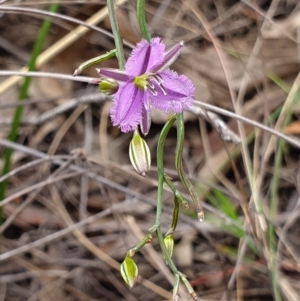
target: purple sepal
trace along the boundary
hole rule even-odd
[[[183,41],[181,41],[167,50],[164,54],[164,58],[162,63],[156,71],[157,72],[165,70],[169,68],[179,56],[182,48],[184,44]]]
[[[109,68],[102,68],[100,69],[96,68],[97,73],[101,76],[104,77],[113,79],[119,82],[127,82],[129,79],[128,75],[123,71],[117,69]]]
[[[142,115],[142,119],[140,123],[140,128],[141,132],[145,137],[149,132],[151,124],[151,110],[144,107],[143,106]]]

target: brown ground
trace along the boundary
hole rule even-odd
[[[144,178],[135,173],[129,162],[128,147],[131,135],[122,133],[110,124],[109,114],[110,102],[98,92],[96,86],[76,82],[45,78],[34,78],[31,83],[28,98],[24,103],[23,121],[19,130],[4,207],[4,221],[0,227],[0,301],[35,300],[45,301],[68,300],[165,300],[171,298],[173,275],[165,265],[156,238],[134,257],[142,280],[130,291],[121,279],[118,268],[128,249],[134,246],[154,223],[157,177],[155,156],[157,139],[166,116],[155,111],[151,131],[146,140],[151,150],[153,162],[151,172]],[[281,163],[275,168],[280,147],[270,134],[246,124],[239,131],[235,118],[221,117],[245,142],[244,148],[221,140],[219,133],[207,122],[187,113],[184,160],[187,173],[202,193],[205,204],[206,221],[200,224],[195,218],[194,210],[182,211],[175,234],[174,262],[180,270],[187,275],[200,300],[300,300],[299,203],[299,152],[297,147],[285,144]],[[224,108],[286,134],[299,136],[299,33],[300,5],[297,0],[251,0],[151,1],[146,6],[148,23],[154,36],[161,36],[168,46],[184,39],[186,47],[173,67],[192,79],[197,89],[196,99]],[[19,70],[27,63],[43,16],[5,11],[0,17],[0,70]],[[50,58],[39,64],[38,71],[71,74],[81,62],[114,48],[113,39],[92,29],[55,53],[50,53]],[[0,145],[7,137],[22,79],[6,86],[6,78],[0,77]],[[127,0],[121,5],[117,14],[123,39],[135,45],[140,39],[135,16],[135,1]],[[62,1],[58,12],[85,21],[104,7],[98,1]],[[75,28],[76,24],[55,18],[43,50],[47,51]],[[182,192],[187,192],[180,184],[173,164],[177,130],[173,129],[166,141],[165,164],[167,173]],[[163,232],[167,231],[171,218],[173,198],[166,188],[162,221]],[[47,9],[49,1],[11,1],[0,5],[7,6]],[[222,197],[212,192],[220,190],[231,206],[233,216],[222,205]],[[108,18],[105,14],[98,26],[110,31]],[[100,66],[117,67],[116,59],[111,59]],[[84,72],[85,76],[98,77],[93,67]],[[244,165],[247,155],[252,166],[252,172]],[[190,298],[183,288],[181,294],[182,300]],[[284,108],[278,120],[278,110],[283,104]],[[125,46],[126,55],[130,54],[130,48]]]

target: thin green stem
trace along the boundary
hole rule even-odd
[[[167,121],[162,130],[158,140],[157,151],[157,158],[158,180],[157,205],[156,210],[156,218],[154,226],[150,228],[145,236],[137,246],[132,249],[128,251],[128,255],[131,257],[145,245],[148,241],[152,239],[152,233],[156,232],[158,240],[166,262],[174,274],[179,274],[179,273],[171,258],[169,253],[165,245],[163,236],[160,227],[160,223],[162,211],[162,204],[163,186],[165,178],[163,160],[163,152],[165,140],[170,130],[176,119],[176,116],[174,115]],[[172,225],[176,227],[177,219]],[[177,204],[178,206],[178,199]]]
[[[153,238],[153,234],[156,230],[156,227],[154,226],[149,229],[148,232],[140,242],[133,248],[128,251],[127,254],[129,257],[133,257],[136,253],[142,249],[145,245],[146,244],[151,242]]]
[[[172,260],[164,242],[164,239],[160,227],[160,222],[162,210],[162,199],[164,179],[165,175],[164,173],[163,156],[163,152],[165,140],[168,133],[171,128],[177,117],[173,115],[166,123],[162,130],[158,140],[157,153],[158,184],[157,206],[156,213],[156,223],[155,223],[157,238],[165,260],[167,264],[173,273],[176,280],[175,284],[177,285],[178,280],[177,275],[179,275],[181,280],[192,297],[196,300],[196,295],[186,277],[186,276],[179,272]],[[177,287],[175,286],[175,291]]]
[[[191,285],[187,279],[185,275],[178,271],[178,270],[173,262],[167,249],[166,248],[163,238],[163,236],[160,227],[157,227],[156,233],[157,235],[158,240],[166,262],[170,268],[174,275],[175,279],[175,285],[177,284],[176,281],[177,281],[176,276],[179,275],[180,277],[180,279],[185,286],[187,290],[191,296],[194,300],[197,300],[197,298],[196,294],[193,289]]]
[[[274,168],[273,175],[270,187],[271,194],[270,211],[270,218],[271,220],[277,215],[278,211],[278,192],[279,188],[280,174],[283,158],[284,152],[284,148],[286,144],[281,138],[278,142],[278,145],[275,157]],[[272,283],[274,298],[277,301],[281,301],[282,299],[279,287],[277,282],[278,280],[278,264],[276,258],[275,258],[277,246],[276,245],[276,238],[274,226],[271,222],[268,226],[268,242],[270,255],[269,262],[269,267],[271,274]],[[292,114],[292,110],[295,103],[300,96],[300,92],[298,91],[294,94],[286,114],[285,119],[283,123],[283,128],[287,126],[290,122]]]
[[[155,224],[157,237],[162,251],[166,262],[174,274],[178,273],[178,271],[172,260],[168,251],[165,245],[163,236],[160,229],[160,223],[162,211],[162,198],[163,192],[164,176],[163,153],[164,145],[166,137],[176,119],[176,116],[172,116],[166,123],[163,128],[160,135],[158,140],[157,151],[157,158],[158,180],[157,205],[156,212],[156,220]]]
[[[184,198],[182,194],[178,191],[171,180],[167,174],[164,174],[164,180],[165,182],[169,187],[173,193],[176,198],[178,202],[180,202],[185,209],[188,209],[189,207],[187,202]]]
[[[183,113],[178,113],[180,114],[176,114],[177,128],[177,143],[176,148],[175,163],[176,169],[182,183],[188,190],[194,203],[195,207],[198,217],[199,221],[203,221],[204,217],[203,209],[196,191],[192,184],[186,176],[183,170],[182,162],[182,158],[184,139],[184,128]]]
[[[145,0],[137,0],[137,19],[140,30],[143,38],[147,40],[149,42],[151,38],[151,36],[146,23],[145,14]]]
[[[271,274],[271,278],[273,290],[274,298],[276,301],[280,301],[282,300],[280,291],[277,283],[278,279],[277,274],[278,276],[278,268],[275,256],[276,252],[276,237],[274,227],[271,222],[268,226],[268,240],[270,256],[269,261],[269,266]],[[282,164],[283,154],[284,142],[280,139],[278,143],[278,148],[275,157],[275,164],[274,171],[271,183],[271,192],[270,215],[270,219],[277,215],[278,199],[278,194],[279,180],[280,168]]]
[[[160,228],[160,226],[158,226],[156,232],[158,241],[163,254],[165,260],[167,264],[170,268],[174,275],[180,273],[173,262],[167,249],[164,242],[164,238]]]
[[[176,300],[179,299],[178,293],[179,289],[180,279],[180,275],[178,274],[176,274],[174,278],[174,284],[173,289],[172,300]]]
[[[42,47],[47,36],[52,22],[48,20],[44,20],[40,28],[35,41],[28,65],[28,70],[30,71],[34,70],[37,57],[38,57],[42,49]],[[9,134],[8,135],[8,140],[14,142],[16,141],[17,136],[23,110],[23,106],[17,106],[15,110]],[[2,172],[2,176],[6,174],[10,171],[11,159],[12,154],[14,150],[7,148],[4,152],[4,164]],[[26,77],[21,87],[19,95],[19,101],[21,101],[28,98],[27,94],[31,81],[31,77]],[[0,200],[3,200],[5,196],[7,187],[7,180],[0,183]],[[51,12],[56,12],[59,6],[57,1],[53,1],[48,10]],[[0,225],[2,222],[2,208],[0,208]]]
[[[122,39],[120,35],[119,30],[118,23],[116,18],[114,4],[114,0],[107,0],[107,4],[109,16],[110,21],[114,38],[114,40],[117,52],[117,56],[119,67],[120,70],[124,70],[125,65],[125,61],[123,45]]]
[[[163,150],[166,137],[168,133],[176,119],[176,117],[172,116],[167,122],[163,128],[160,135],[158,140],[157,151],[157,159],[158,179],[158,190],[157,201],[156,220],[155,225],[159,226],[160,225],[160,221],[162,209],[162,195],[163,191],[164,175],[163,154]]]

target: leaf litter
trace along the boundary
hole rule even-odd
[[[154,166],[146,178],[139,177],[131,168],[128,156],[129,135],[123,135],[108,122],[105,131],[108,152],[102,154],[99,144],[99,125],[108,114],[101,114],[105,102],[87,104],[92,109],[87,111],[87,106],[75,107],[57,114],[38,125],[28,123],[19,129],[18,143],[28,147],[28,153],[14,152],[13,170],[27,164],[26,168],[10,176],[8,195],[13,199],[4,206],[5,221],[0,228],[3,235],[1,240],[0,271],[1,300],[108,300],[117,299],[136,300],[169,299],[173,281],[162,276],[148,252],[136,254],[135,260],[144,279],[130,291],[124,286],[117,269],[127,250],[138,242],[138,237],[127,217],[133,217],[135,226],[144,234],[153,222],[156,191],[156,171]],[[184,153],[185,169],[207,202],[205,208],[209,219],[199,226],[192,211],[182,211],[175,235],[175,262],[187,274],[200,298],[214,300],[226,300],[226,291],[235,300],[273,300],[271,274],[267,263],[270,250],[263,240],[267,236],[257,219],[262,215],[267,225],[272,224],[275,228],[274,254],[277,268],[277,285],[285,299],[293,301],[299,290],[299,184],[299,150],[286,144],[279,179],[277,213],[270,215],[270,183],[274,174],[274,156],[277,148],[272,148],[270,157],[263,160],[271,135],[245,125],[244,136],[253,166],[253,178],[256,185],[251,187],[243,159],[245,153],[237,146],[225,143],[211,125],[192,114],[187,114],[186,121],[187,132]],[[147,1],[147,16],[153,35],[161,37],[168,46],[184,39],[186,45],[182,54],[173,66],[175,70],[190,77],[196,85],[196,99],[227,109],[235,110],[230,91],[238,95],[242,84],[246,86],[239,113],[251,119],[273,127],[299,72],[298,22],[300,14],[298,1],[265,1],[258,7],[247,1],[204,1],[196,7],[205,17],[221,46],[230,76],[230,83],[226,78],[216,50],[202,24],[186,1],[164,1]],[[24,65],[24,58],[28,57],[41,20],[27,15],[2,14],[1,18],[0,65],[2,70],[16,70]],[[33,80],[24,118],[37,118],[46,112],[85,95],[97,92],[98,87],[46,78]],[[72,74],[82,61],[115,48],[111,39],[95,31],[91,31],[38,70]],[[119,8],[122,38],[134,44],[140,40],[135,21],[133,2],[129,1]],[[62,1],[61,12],[84,21],[102,7],[89,1],[72,2]],[[167,115],[154,112],[152,118],[153,124],[147,140],[154,161],[157,136]],[[176,138],[174,130],[166,140],[166,170],[174,181],[178,180],[174,168],[174,153]],[[75,25],[65,22],[55,22],[47,41],[48,45],[53,44],[70,31]],[[299,136],[297,99],[291,110],[291,123],[282,131]],[[168,230],[172,208],[172,193],[165,195],[164,203],[163,230]],[[16,84],[0,96],[0,106],[17,102],[18,88]],[[51,159],[34,164],[34,149],[52,155],[63,164],[57,164]],[[240,218],[234,222],[224,209],[225,198]],[[221,117],[232,131],[240,135],[236,120]],[[214,188],[225,196],[213,204],[208,201]],[[0,109],[1,120],[11,120],[12,109]],[[257,212],[252,199],[258,194],[262,212]],[[24,0],[20,5],[36,8],[47,8]],[[101,67],[117,67],[116,60],[101,63]],[[3,125],[0,132],[1,138],[6,138],[8,126]],[[110,31],[108,18],[98,25]],[[69,167],[74,165],[81,167],[81,173],[74,173]],[[97,72],[91,68],[84,75],[95,77]],[[260,51],[253,53],[258,42],[261,41]],[[260,27],[264,21],[268,23],[267,29]],[[12,52],[4,45],[14,45]],[[66,230],[79,223],[81,227]],[[156,253],[156,240],[151,244]]]

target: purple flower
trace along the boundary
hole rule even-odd
[[[195,88],[190,79],[183,75],[178,75],[175,71],[169,70],[169,66],[174,62],[180,53],[183,43],[176,44],[165,52],[165,45],[160,38],[152,38],[150,43],[145,40],[140,41],[132,52],[127,61],[124,71],[113,69],[97,69],[98,73],[103,77],[115,79],[120,85],[118,91],[114,96],[110,114],[113,125],[120,127],[122,132],[128,132],[136,129],[140,125],[141,130],[144,135],[148,133],[150,126],[150,113],[152,106],[162,111],[180,113],[184,110],[188,109],[192,104]]]

